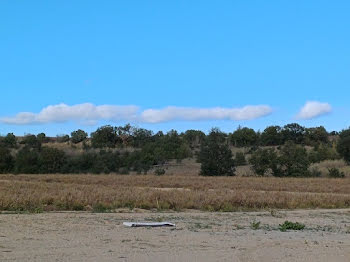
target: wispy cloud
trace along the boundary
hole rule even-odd
[[[333,110],[332,109],[331,105],[327,103],[323,103],[316,101],[308,101],[301,109],[297,115],[296,117],[299,119],[312,119],[331,112]]]
[[[240,108],[224,108],[220,107],[210,108],[197,108],[175,107],[168,107],[161,109],[149,109],[142,112],[141,116],[142,122],[154,123],[165,122],[175,120],[195,121],[204,120],[220,120],[224,119],[229,120],[250,120],[265,116],[272,112],[272,107],[265,105],[259,105],[257,106],[247,106]]]
[[[55,123],[73,121],[80,122],[84,124],[90,123],[95,123],[100,120],[117,121],[123,120],[133,122],[156,123],[166,122],[175,120],[186,121],[215,120],[250,120],[265,116],[272,112],[272,107],[265,105],[247,106],[239,108],[221,108],[223,107],[207,108],[174,107],[168,107],[161,109],[147,109],[141,112],[138,106],[101,105],[99,106],[87,103],[70,106],[65,104],[51,105],[44,108],[38,113],[28,112],[21,112],[12,117],[6,117],[0,118],[1,123],[19,125],[34,124]]]
[[[2,123],[11,124],[23,125],[28,124],[35,124],[59,122],[76,121],[86,123],[90,123],[94,121],[103,120],[109,120],[113,121],[124,120],[131,121],[137,117],[137,113],[139,109],[137,106],[128,106],[106,105],[95,106],[95,105],[89,103],[80,104],[71,106],[65,104],[51,105],[44,108],[38,113],[26,112],[22,112],[13,117],[5,117],[0,119]]]

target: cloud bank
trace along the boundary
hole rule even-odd
[[[312,119],[331,112],[333,110],[332,109],[331,105],[327,103],[323,103],[316,101],[308,101],[301,109],[299,113],[296,115],[297,119]]]
[[[159,123],[177,120],[182,121],[218,120],[250,120],[266,116],[272,112],[272,107],[265,105],[247,106],[239,108],[224,108],[220,107],[210,108],[168,107],[161,109],[147,109],[141,112],[138,106],[99,105],[99,106],[87,103],[70,106],[65,104],[51,105],[44,108],[38,113],[28,112],[21,112],[12,117],[6,117],[0,118],[0,122],[7,124],[19,125],[34,124],[57,123],[73,121],[93,124],[100,120],[106,120],[116,122],[121,120],[133,122],[154,123]]]

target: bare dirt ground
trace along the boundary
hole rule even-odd
[[[133,212],[125,210],[117,213],[98,213],[76,212],[30,214],[0,214],[0,261],[270,261],[350,261],[350,209],[336,210],[308,210],[286,211],[213,213],[196,211],[157,213],[138,210]],[[176,228],[129,228],[122,225],[122,221],[168,221],[176,224]],[[277,226],[286,220],[303,223],[307,226],[303,231],[280,232]],[[251,226],[253,221],[260,222],[260,229],[255,230]]]

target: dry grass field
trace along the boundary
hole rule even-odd
[[[350,208],[350,179],[310,178],[237,177],[208,177],[167,175],[163,176],[145,175],[58,175],[0,175],[0,211],[22,211],[37,212],[48,211],[81,210],[101,212],[113,211],[119,208],[169,210],[176,210],[193,209],[209,211],[228,211],[274,209],[327,208]]]

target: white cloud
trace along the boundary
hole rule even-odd
[[[142,112],[141,116],[142,122],[155,123],[164,122],[168,121],[177,120],[193,121],[204,120],[220,120],[224,119],[231,120],[249,120],[261,117],[269,114],[273,111],[270,106],[262,105],[256,106],[247,106],[240,108],[223,108],[219,107],[211,108],[197,108],[175,107],[168,107],[161,109],[149,109]]]
[[[298,119],[311,119],[328,113],[331,112],[332,108],[330,104],[326,103],[322,103],[317,101],[308,101],[301,109],[297,116]]]
[[[213,108],[201,108],[179,107],[168,107],[161,109],[148,109],[140,112],[139,107],[135,106],[102,105],[97,106],[87,103],[70,106],[65,104],[51,105],[44,108],[38,113],[26,112],[19,113],[13,117],[6,117],[0,118],[0,122],[7,124],[25,125],[26,124],[34,124],[55,123],[71,121],[76,121],[83,124],[95,124],[100,120],[105,120],[114,121],[123,120],[133,122],[156,123],[165,122],[174,120],[187,121],[212,120],[249,120],[261,117],[270,114],[272,111],[271,107],[266,105],[248,106],[240,108],[223,108],[219,107]]]
[[[137,117],[137,113],[139,109],[137,106],[126,106],[106,105],[96,106],[89,103],[85,103],[71,106],[65,104],[51,105],[42,109],[39,113],[35,114],[30,112],[22,112],[13,117],[5,117],[0,119],[2,123],[11,124],[31,124],[50,123],[57,122],[78,121],[88,123],[93,123],[98,120],[110,120],[114,121],[121,120],[132,120]]]

